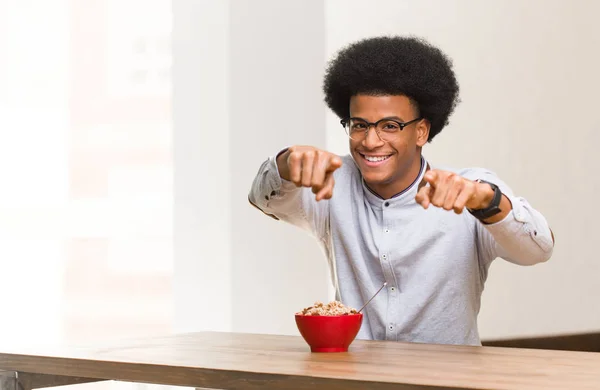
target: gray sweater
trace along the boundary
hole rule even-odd
[[[386,281],[387,285],[365,309],[363,324],[357,338],[431,343],[481,345],[477,323],[481,297],[490,264],[497,257],[522,265],[531,265],[548,260],[554,250],[551,233],[545,218],[524,199],[515,196],[510,188],[492,172],[479,168],[457,170],[439,167],[430,168],[450,170],[471,180],[481,179],[497,184],[514,208],[502,221],[488,225],[481,223],[466,211],[460,214],[432,206],[425,210],[415,200],[418,186],[425,172],[426,161],[423,157],[420,175],[408,189],[390,199],[382,199],[366,187],[352,156],[343,156],[343,166],[334,172],[335,185],[332,199],[317,202],[310,188],[299,188],[280,177],[274,155],[260,166],[249,193],[249,201],[266,214],[304,229],[318,241],[328,262],[337,299],[346,305],[359,309]]]

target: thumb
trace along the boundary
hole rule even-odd
[[[339,156],[335,155],[331,155],[330,159],[329,159],[327,168],[327,172],[332,172],[341,167],[342,165],[342,160]]]

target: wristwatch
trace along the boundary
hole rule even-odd
[[[482,221],[487,219],[501,212],[501,210],[499,207],[502,197],[502,193],[498,186],[492,183],[479,179],[475,181],[479,183],[484,183],[490,185],[494,192],[493,198],[490,204],[487,208],[474,210],[468,209],[469,212],[476,218]]]

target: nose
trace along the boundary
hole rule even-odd
[[[366,131],[366,134],[362,142],[364,147],[368,149],[373,149],[381,146],[385,143],[380,137],[377,131],[376,127],[371,125]]]

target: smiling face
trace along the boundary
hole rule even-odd
[[[402,191],[412,183],[419,173],[421,161],[421,148],[427,141],[429,133],[429,122],[424,119],[412,123],[392,134],[384,134],[378,135],[375,127],[371,126],[366,136],[354,137],[359,139],[350,139],[350,151],[361,172],[366,184],[383,198],[388,198]],[[418,110],[407,96],[384,96],[356,95],[350,99],[350,116],[374,123],[384,118],[394,119],[400,122],[408,122],[419,117]]]

